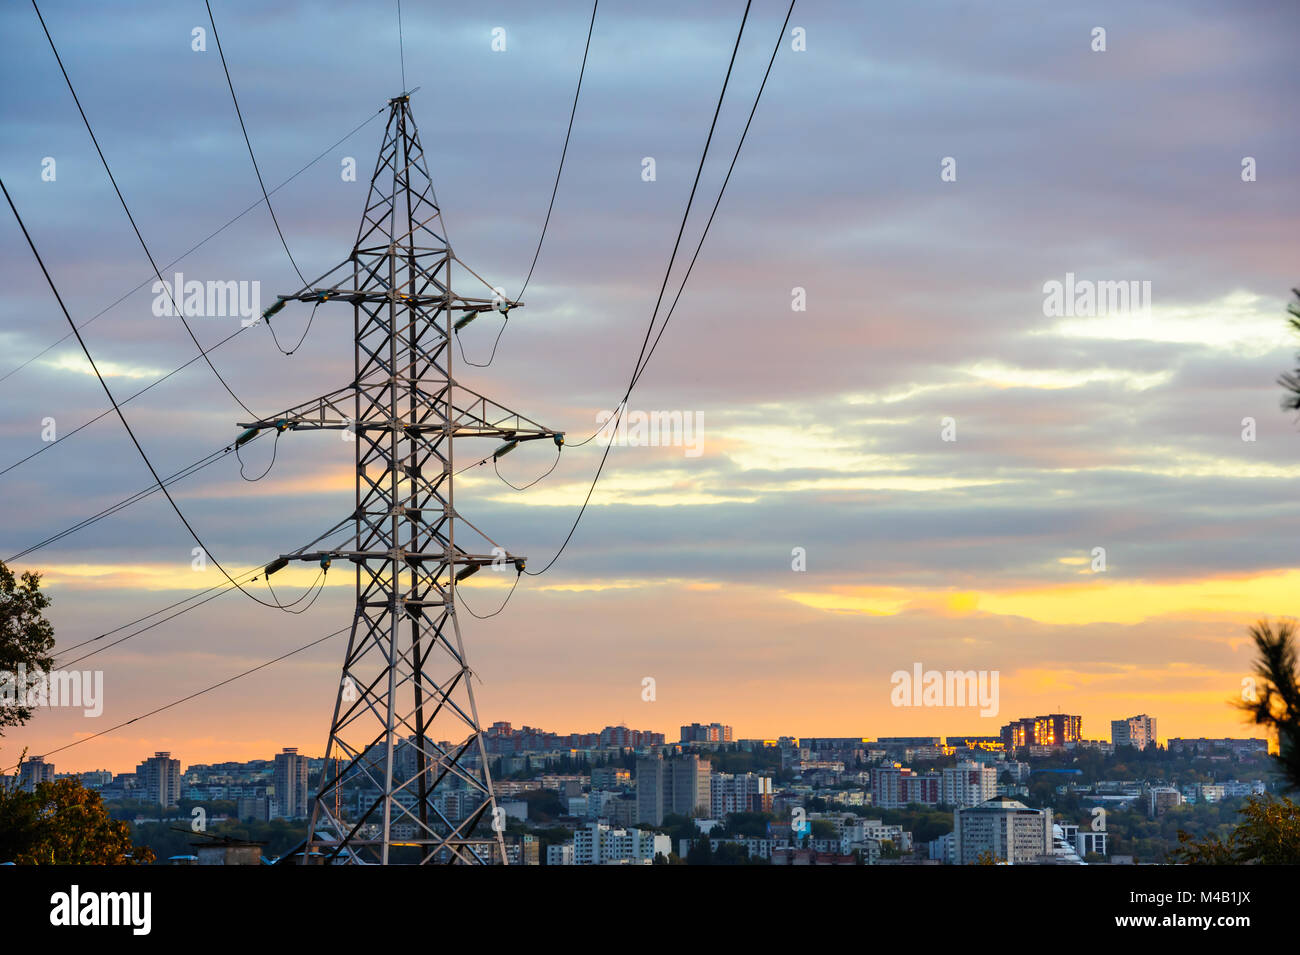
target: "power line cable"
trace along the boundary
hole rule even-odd
[[[692,272],[728,184],[755,114],[794,7],[795,0],[791,0],[783,25],[743,131],[718,195],[684,276],[671,305],[649,351],[639,363],[639,368],[634,374],[629,392],[638,383],[672,316]],[[565,442],[568,447],[580,447],[591,441],[607,428],[615,428],[626,406],[626,397],[611,420],[605,423],[586,439],[576,442]]]
[[[309,283],[299,268],[290,250],[274,210],[255,156],[234,88],[209,1],[205,0],[205,4],[209,17],[220,58],[249,155],[270,216],[291,264],[304,286]]]
[[[60,662],[60,666],[66,667],[115,646],[194,609],[235,589],[230,583],[221,583],[193,593],[167,606],[149,613],[96,636],[56,652],[55,657],[60,658],[74,651],[137,625],[179,607],[184,607],[175,613],[157,620],[98,649],[69,662]],[[293,607],[315,593],[307,607],[293,613],[301,613],[308,609],[316,602],[326,583],[327,567],[323,567],[304,593],[283,607]],[[237,576],[246,583],[256,581],[264,572],[264,566],[259,565]],[[273,592],[268,579],[267,585]]]
[[[497,458],[493,455],[493,464],[497,477],[508,486],[515,490],[520,491],[528,489],[534,486],[554,471],[559,461],[562,448],[557,445],[555,458],[548,469],[542,474],[534,480],[526,484],[518,486],[515,485],[501,475]]]
[[[31,1],[70,92],[116,194],[149,261],[159,282],[167,293],[173,312],[181,321],[194,344],[227,393],[253,418],[259,417],[239,397],[230,387],[210,359],[187,322],[181,309],[177,306],[174,293],[165,281],[134,219],[90,124],[35,0]]]
[[[314,647],[349,631],[352,624],[334,632],[219,682],[99,732],[82,738],[55,749],[46,751],[44,755],[49,756],[62,752],[113,732],[132,724],[197,698]],[[9,768],[9,772],[16,770],[17,766]]]
[[[1,178],[0,187],[40,268],[93,371],[138,452],[173,509],[203,553],[209,556],[221,573],[251,599],[264,606],[282,609],[275,604],[265,602],[240,586],[211,553],[176,503],[135,434],[104,379],[68,310],[25,225]]]
[[[50,536],[7,559],[5,563],[11,563],[60,540],[152,495],[158,488],[158,484],[153,484]],[[171,485],[192,475],[218,461],[232,450],[233,445],[227,445],[178,470],[164,479],[167,484]],[[247,443],[260,437],[261,432]]]
[[[599,0],[594,1],[583,57],[561,155],[546,215],[537,246],[525,280],[515,300],[521,300],[534,272],[546,236],[553,210],[572,132],[587,62]],[[489,367],[493,362],[509,317],[507,312],[503,316],[488,360],[484,364],[468,360],[458,332],[456,336],[462,357],[465,363],[474,367],[483,368]]]
[[[4,475],[49,449],[70,438],[77,433],[112,413],[112,407],[104,411],[51,442],[43,443],[41,447],[1,470],[0,476]],[[147,392],[200,359],[197,355],[133,394],[121,400],[120,404],[124,405]],[[209,352],[216,350],[245,330],[245,325],[208,349]]]
[[[406,90],[404,56],[404,40],[402,27],[401,4],[401,0],[397,0],[397,12],[399,39],[399,55],[401,70],[401,83],[403,94]]]
[[[271,190],[269,194],[273,195],[290,183],[385,112],[385,108],[380,108],[342,138],[324,149],[311,160]],[[163,267],[171,268],[223,232],[237,221],[262,204],[264,200],[257,200]],[[14,368],[0,376],[0,383],[25,368],[73,336],[70,331]],[[155,279],[151,275],[80,325],[82,330]],[[210,351],[220,346],[222,342],[214,346]]]
[[[546,234],[554,205],[572,131],[587,61],[599,0],[594,0],[589,28],[577,85],[571,109],[571,113],[553,189],[543,227],[535,253],[527,275],[517,299],[522,299],[537,263]]]
[[[791,0],[777,43],[774,47],[750,112],[725,177],[691,260],[668,312],[650,349],[633,378],[632,387],[635,387],[648,364],[677,306],[715,217],[735,167],[761,98],[794,7],[795,0]]]
[[[481,615],[473,611],[464,601],[462,595],[462,589],[458,583],[456,586],[456,603],[477,619],[488,619],[497,615],[503,611],[513,595],[523,573],[517,572],[516,577],[509,591],[499,607],[494,611]]]
[[[650,339],[671,273],[711,144],[743,34],[752,0],[747,0],[745,9],[705,144],[698,166],[697,171],[656,303],[632,375],[613,422],[615,426],[609,428],[610,436],[594,477],[582,504],[564,540],[554,556],[538,571],[523,570],[531,576],[539,576],[547,572],[564,552],[572,538],[587,508],[608,459],[616,431],[617,418],[621,415],[636,381],[636,374]]]
[[[276,462],[278,450],[278,441],[281,434],[281,430],[277,428],[273,441],[273,448],[270,462],[264,471],[258,476],[254,478],[248,477],[245,472],[245,466],[238,446],[235,447],[235,453],[240,465],[240,474],[241,478],[248,482],[253,483],[260,481],[268,475]]]
[[[226,584],[217,592],[170,615],[159,619],[151,623],[93,650],[79,656],[72,660],[59,660],[59,668],[67,669],[88,658],[94,656],[157,627],[228,593],[235,588]]]
[[[285,356],[292,356],[302,345],[310,331],[320,302],[318,300],[314,305],[305,328],[298,341],[293,348],[286,351],[280,343],[272,324],[268,318],[266,324],[271,333],[277,349]]]
[[[218,591],[213,597],[219,596],[233,589],[229,583],[223,582],[188,595],[180,600],[100,634],[60,650],[56,650],[55,657],[57,659],[77,650],[144,622],[213,592]],[[247,582],[251,581],[264,569],[260,565],[238,576]],[[173,619],[177,614],[162,619],[126,637],[138,635],[166,620]],[[196,607],[214,598],[209,597],[193,605]],[[108,646],[116,646],[121,640],[111,642]],[[61,662],[61,666],[69,665]]]

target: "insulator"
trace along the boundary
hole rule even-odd
[[[471,312],[464,315],[456,321],[453,327],[454,331],[458,332],[474,320],[477,316],[477,312]]]
[[[330,566],[332,561],[331,557],[327,555],[321,558],[320,562],[320,566],[323,571],[327,571]]]
[[[241,446],[254,438],[258,434],[260,429],[256,428],[248,428],[239,435],[236,440],[235,445],[237,447]]]
[[[471,564],[456,574],[455,578],[457,582],[461,581],[474,574],[479,570],[480,565],[476,564]]]
[[[282,569],[288,565],[288,559],[284,557],[279,557],[265,566],[265,573],[268,577]]]
[[[276,314],[284,308],[286,303],[284,299],[281,296],[277,301],[262,313],[262,318],[267,319]]]
[[[514,565],[516,569],[517,573],[521,573],[525,570],[526,564],[526,560],[522,558],[514,560]]]
[[[496,449],[493,454],[493,459],[499,459],[513,450],[520,442],[516,439],[507,442]]]
[[[552,436],[554,442],[557,447],[563,446],[564,442],[564,437],[563,433],[556,433]]]

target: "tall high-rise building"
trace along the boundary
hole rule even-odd
[[[181,794],[180,760],[171,758],[169,752],[160,751],[138,765],[136,772],[139,783],[138,798],[145,803],[155,803],[164,807],[173,807],[177,805]]]
[[[44,782],[53,782],[55,778],[55,769],[54,764],[46,762],[41,756],[34,756],[22,761],[18,776],[18,784],[20,788],[28,792],[33,792],[38,784]]]
[[[913,805],[937,806],[941,799],[941,777],[936,773],[912,774],[902,778],[903,791],[902,800],[902,805]]]
[[[688,726],[681,726],[681,743],[685,745],[701,743],[726,743],[735,741],[733,727],[715,722],[710,724],[693,723]]]
[[[1156,719],[1141,713],[1140,715],[1124,719],[1111,721],[1111,737],[1114,746],[1131,746],[1139,750],[1156,744]]]
[[[1049,714],[1041,716],[1016,720],[1002,727],[1001,735],[1005,750],[1009,752],[1026,747],[1050,747],[1061,748],[1082,740],[1081,716],[1066,714]]]
[[[940,802],[955,808],[963,808],[977,805],[997,795],[997,771],[994,767],[973,762],[962,762],[953,767],[947,767],[942,770],[942,787]]]
[[[737,774],[713,773],[711,783],[711,818],[720,819],[732,812],[763,812],[772,810],[773,794],[773,782],[771,778],[753,773]]]
[[[637,821],[657,825],[662,825],[664,816],[669,814],[705,816],[711,811],[711,763],[694,755],[665,759],[659,754],[637,760]]]
[[[1052,854],[1052,813],[1050,809],[1036,810],[1008,797],[999,796],[975,806],[956,810],[954,814],[954,840],[955,862],[959,865],[976,864],[982,855],[1013,865],[1033,863],[1037,857]]]
[[[299,755],[297,748],[286,748],[274,757],[273,782],[279,817],[291,819],[305,817],[308,811],[308,757]]]
[[[912,775],[912,770],[895,765],[875,767],[870,770],[870,783],[872,795],[872,804],[878,808],[903,808],[909,803],[905,780]]]

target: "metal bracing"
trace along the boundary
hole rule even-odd
[[[348,430],[355,438],[356,490],[354,513],[315,542],[278,560],[351,561],[356,565],[356,608],[330,729],[325,768],[312,810],[305,858],[364,863],[504,863],[504,845],[455,602],[455,581],[486,565],[523,567],[523,559],[510,554],[455,513],[453,487],[453,439],[479,437],[512,443],[548,437],[562,445],[563,436],[456,383],[452,374],[452,324],[478,312],[522,305],[500,297],[466,266],[461,269],[487,293],[468,297],[453,292],[453,267],[460,264],[449,246],[407,95],[391,99],[387,126],[352,255],[310,286],[278,300],[266,320],[288,301],[351,303],[354,312],[355,378],[346,386],[266,419],[240,423],[245,429]],[[473,547],[455,541],[458,524],[473,532]]]

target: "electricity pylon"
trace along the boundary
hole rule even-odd
[[[517,307],[456,258],[447,238],[406,94],[390,100],[387,127],[352,254],[297,294],[281,296],[263,315],[267,321],[290,301],[309,303],[346,302],[354,306],[355,378],[349,385],[267,419],[242,423],[241,443],[261,430],[339,430],[356,445],[356,506],[354,512],[308,547],[281,556],[266,567],[270,575],[293,561],[351,560],[356,566],[356,609],[332,719],[324,769],[313,805],[304,858],[343,863],[505,863],[502,814],[497,809],[455,602],[457,581],[485,566],[522,573],[524,561],[500,547],[455,511],[453,489],[453,442],[466,436],[504,440],[493,453],[499,457],[524,441],[551,438],[560,447],[564,436],[501,406],[453,380],[451,342],[456,331],[482,312]],[[487,294],[475,298],[453,292],[453,263],[486,288]],[[457,540],[461,524],[475,534],[471,547]]]

